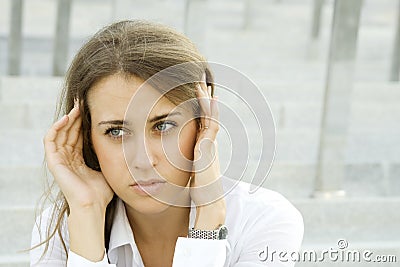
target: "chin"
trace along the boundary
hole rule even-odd
[[[157,200],[150,196],[146,196],[148,197],[138,197],[134,199],[124,200],[126,199],[121,198],[127,206],[140,213],[145,214],[151,215],[152,214],[157,214],[162,212],[166,210],[170,206]]]

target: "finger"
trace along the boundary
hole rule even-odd
[[[66,143],[71,146],[75,146],[77,142],[80,135],[81,130],[82,120],[80,115],[80,111],[79,107],[80,107],[78,98],[77,100],[76,98],[74,105],[74,107],[71,111],[69,115],[71,124],[69,130],[68,128],[67,141]]]
[[[205,94],[209,99],[211,99],[210,95],[208,91],[208,87],[206,83],[205,76],[205,74],[204,74],[201,82],[199,83],[201,88]]]
[[[198,142],[198,146],[196,146],[198,150],[197,152],[201,155],[208,155],[202,160],[196,163],[198,169],[203,169],[207,168],[216,159],[217,155],[217,148],[216,137],[219,130],[219,120],[218,97],[216,96],[212,98],[211,105],[212,115],[210,118],[210,123],[207,129],[206,129],[199,134]],[[203,158],[203,156],[200,157]]]
[[[211,100],[210,108],[211,110],[211,117],[215,123],[219,126],[219,113],[218,100],[218,96],[214,96]]]
[[[81,133],[81,130],[82,120],[80,116],[78,116],[73,123],[71,127],[68,132],[68,134],[67,145],[74,146],[76,145],[78,140]]]
[[[79,111],[79,120],[80,118],[79,126],[80,126],[78,138],[76,145],[78,149],[82,150],[83,146],[83,139],[82,122],[82,117]],[[84,106],[83,100],[76,99],[75,101],[76,105],[78,105],[79,108]]]
[[[65,115],[61,118],[55,123],[52,126],[48,131],[45,136],[43,140],[46,155],[50,155],[56,152],[57,148],[56,144],[56,140],[59,132],[68,122],[68,116]]]
[[[202,118],[201,117],[202,125],[209,127],[208,126],[209,122],[208,119],[211,115],[210,101],[207,95],[204,90],[201,89],[201,86],[198,86],[197,91],[197,95],[199,103],[201,108]]]
[[[199,94],[201,98],[202,96],[201,103],[201,109],[203,116],[201,121],[202,123],[203,130],[206,130],[209,126],[209,118],[211,114],[210,106],[210,102],[209,102],[211,98],[210,95],[206,81],[206,73],[204,72],[202,76],[201,80],[199,83]]]
[[[65,145],[68,139],[69,130],[74,123],[75,120],[79,114],[79,111],[77,106],[76,104],[72,110],[71,110],[67,116],[68,116],[68,123],[61,129],[60,129],[56,140],[57,145],[61,145],[59,146]]]
[[[209,138],[214,141],[215,141],[217,133],[218,133],[219,129],[219,114],[218,101],[218,97],[216,96],[214,96],[211,101],[210,109],[211,111],[211,115],[209,121],[209,125],[207,130],[205,134],[205,138]]]
[[[201,112],[205,115],[209,116],[211,115],[210,104],[210,100],[204,92],[202,92],[199,88],[198,93],[198,98],[201,109]]]
[[[205,124],[205,115],[206,117],[205,111],[203,107],[205,103],[204,102],[203,95],[201,90],[200,85],[196,85],[196,97],[197,95],[198,102],[200,106],[200,130],[202,130],[204,128]]]
[[[68,120],[68,116],[67,115],[63,115],[58,121],[54,123],[50,129],[48,131],[45,136],[44,141],[45,144],[48,143],[54,142],[60,130],[61,129],[67,124]]]
[[[77,142],[75,145],[77,149],[82,150],[83,148],[83,133],[84,132],[80,131]]]

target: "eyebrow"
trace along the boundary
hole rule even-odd
[[[148,120],[149,124],[150,123],[163,119],[167,117],[169,117],[177,115],[182,115],[181,112],[170,112],[172,113],[167,113],[153,117],[153,118]]]
[[[182,115],[181,112],[173,112],[171,113],[167,113],[160,115],[154,117],[148,120],[149,123],[155,122],[165,118],[177,115]],[[126,121],[122,120],[111,120],[107,121],[102,121],[98,123],[98,126],[107,124],[116,125],[128,125],[130,124]]]
[[[126,121],[122,120],[112,120],[108,121],[102,121],[98,123],[98,126],[108,124],[117,125],[121,125],[126,124],[124,125],[129,125]]]

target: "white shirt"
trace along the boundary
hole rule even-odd
[[[176,244],[173,261],[173,267],[223,267],[294,266],[294,262],[290,260],[279,260],[277,256],[279,252],[293,253],[299,251],[303,236],[304,229],[302,216],[292,204],[278,193],[261,187],[256,193],[249,194],[249,184],[240,181],[236,186],[232,186],[238,182],[223,177],[222,182],[225,192],[231,190],[225,197],[227,211],[225,223],[229,231],[227,240],[208,240],[179,237]],[[67,267],[144,267],[143,263],[127,218],[123,202],[119,199],[112,227],[108,252],[100,262],[91,262],[69,250]],[[45,246],[43,246],[30,251],[31,266],[61,267],[65,266],[66,254],[57,233],[51,241],[49,249],[42,261],[38,262]],[[32,245],[38,244],[41,240],[36,225],[32,232]],[[195,208],[191,208],[189,226],[193,228],[196,214]],[[265,261],[266,252],[276,251],[276,259]],[[47,222],[50,216],[50,208],[42,214],[42,222]],[[63,235],[68,249],[69,245],[67,226]],[[42,223],[41,232],[45,234],[46,224]]]

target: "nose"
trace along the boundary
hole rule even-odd
[[[141,139],[135,141],[133,145],[129,145],[127,153],[128,164],[130,164],[129,168],[137,170],[141,169],[143,170],[150,169],[155,167],[157,163],[157,160],[155,154],[153,152],[151,144],[144,139],[145,138],[139,138]]]

